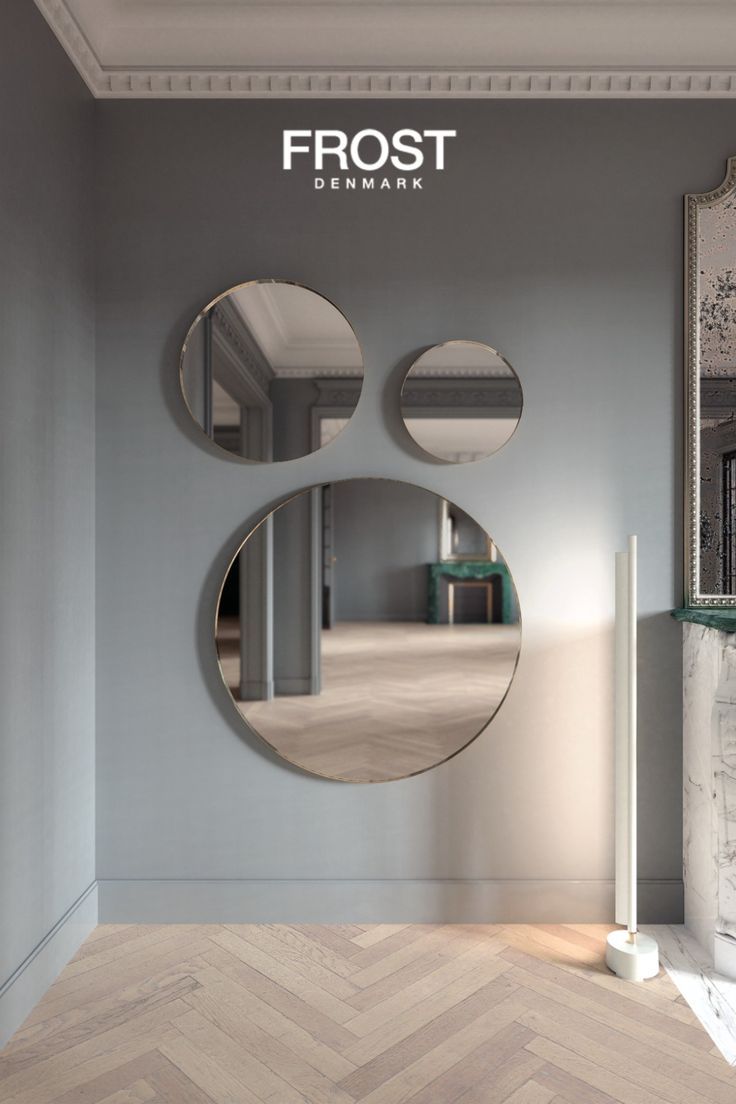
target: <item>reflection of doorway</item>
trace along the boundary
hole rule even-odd
[[[333,575],[335,559],[333,545],[334,537],[332,512],[333,508],[333,499],[332,486],[328,484],[321,488],[322,522],[322,629],[331,629],[334,622],[334,602]]]
[[[224,582],[220,598],[219,610],[222,617],[239,617],[240,613],[240,556],[237,556],[233,562]]]

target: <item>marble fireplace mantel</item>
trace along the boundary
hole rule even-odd
[[[736,611],[676,611],[696,615],[677,618],[683,621],[683,872],[685,892],[685,925],[712,959],[717,972],[736,979]],[[703,622],[702,615],[719,618],[718,622]]]
[[[728,633],[736,633],[736,608],[702,608],[682,608],[673,610],[672,615],[676,620],[689,623],[703,625]]]

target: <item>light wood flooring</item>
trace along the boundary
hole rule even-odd
[[[417,773],[445,760],[468,744],[489,722],[506,692],[513,675],[520,644],[519,625],[384,623],[340,623],[322,634],[322,693],[312,696],[280,696],[270,702],[237,702],[249,724],[285,758],[314,772],[349,781],[384,781]],[[237,622],[220,627],[219,649],[225,679],[235,695],[238,683]]]
[[[0,1101],[7,1104],[416,1104],[735,1104],[736,1073],[714,1050],[712,1042],[665,974],[642,985],[618,981],[603,966],[604,926],[384,925],[101,926],[95,931],[0,1057]]]

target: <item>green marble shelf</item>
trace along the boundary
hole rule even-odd
[[[682,608],[673,610],[672,615],[677,621],[692,623],[707,626],[728,633],[736,633],[736,607],[715,607],[711,608],[703,607],[696,608]]]
[[[444,561],[428,565],[428,623],[435,624],[440,623],[440,580],[447,577],[461,579],[484,579],[495,576],[500,579],[502,590],[502,624],[514,623],[514,606],[511,581],[508,569],[505,564],[487,561]]]

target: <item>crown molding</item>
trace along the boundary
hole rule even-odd
[[[99,98],[106,83],[106,74],[87,38],[64,0],[35,0],[37,6],[94,96]]]
[[[228,99],[297,98],[301,99],[426,98],[469,99],[585,99],[736,98],[736,66],[683,66],[662,64],[623,66],[471,66],[289,66],[231,65],[227,67],[196,65],[162,67],[140,64],[108,64],[99,55],[67,0],[34,0],[95,97],[101,99]],[[670,9],[697,15],[697,3],[625,3],[615,0],[598,0],[587,5],[590,10],[631,12],[641,8],[658,9],[664,24]],[[707,19],[713,43],[727,39],[732,28],[728,11],[723,14],[722,36],[718,34],[718,11],[725,6],[701,0],[700,10]],[[447,0],[421,4],[406,0],[385,7],[385,11],[429,8],[452,17],[453,5]],[[552,0],[530,0],[515,7],[549,9],[556,19],[565,7]],[[316,4],[291,5],[276,3],[274,9],[297,8],[302,21],[309,18],[308,8],[326,7]],[[333,2],[332,8],[359,10],[360,2]],[[245,3],[244,11],[264,6]],[[512,6],[489,3],[487,9]]]
[[[736,98],[736,71],[709,72],[581,71],[503,71],[469,72],[445,70],[431,72],[399,71],[349,71],[326,70],[319,72],[255,72],[231,74],[198,71],[145,73],[133,71],[105,74],[102,85],[92,89],[98,98],[252,98],[359,99],[363,98],[418,99],[423,98],[472,99],[495,98],[499,99],[662,98]]]

